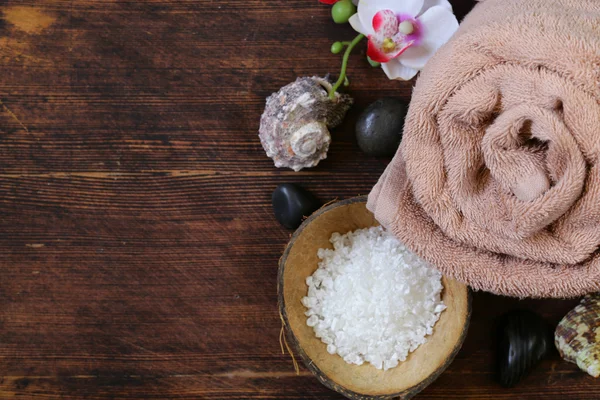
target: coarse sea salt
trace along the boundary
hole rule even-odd
[[[442,285],[440,273],[405,247],[398,239],[381,227],[371,227],[344,234],[334,233],[330,239],[334,249],[318,249],[318,256],[321,260],[316,271],[306,279],[309,294],[301,300],[306,309],[307,325],[313,328],[316,335],[326,345],[328,353],[340,355],[347,363],[360,365],[367,361],[377,368],[386,370],[395,367],[420,345],[426,342],[426,336],[432,334],[433,327],[446,307],[441,299]]]

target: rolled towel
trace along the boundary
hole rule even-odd
[[[433,264],[443,273],[466,283],[475,289],[516,297],[573,297],[600,290],[600,0],[484,0],[466,17],[456,34],[429,62],[416,83],[404,131],[403,141],[396,155],[369,196],[368,206],[378,220],[418,254]]]

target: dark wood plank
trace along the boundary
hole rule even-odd
[[[275,223],[270,206],[270,193],[279,182],[298,182],[313,191],[324,201],[367,193],[390,160],[368,158],[359,152],[352,136],[356,114],[379,96],[410,97],[412,83],[389,82],[382,73],[369,67],[360,51],[351,57],[350,76],[356,106],[335,134],[329,158],[315,169],[298,173],[274,169],[257,139],[258,121],[267,95],[301,75],[337,73],[340,58],[327,52],[332,41],[353,37],[352,29],[334,25],[328,17],[329,9],[315,0],[240,1],[86,0],[6,0],[0,3],[0,59],[3,65],[0,82],[0,398],[123,399],[341,399],[319,384],[303,366],[297,377],[288,355],[282,355],[279,343],[280,322],[276,304],[276,273],[278,260],[290,233]],[[554,324],[576,301],[521,301],[476,293],[470,335],[454,363],[420,398],[427,399],[600,399],[600,385],[554,355],[516,389],[501,389],[493,380],[492,323],[500,313],[517,306],[536,308]],[[474,2],[455,0],[456,14],[465,15]]]

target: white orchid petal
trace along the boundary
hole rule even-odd
[[[369,34],[368,30],[363,26],[358,15],[358,13],[356,13],[349,18],[349,22],[353,29],[358,32],[367,35]]]
[[[417,14],[422,8],[425,0],[361,0],[358,5],[367,8],[373,8],[378,11],[386,9],[392,10],[396,13],[406,14],[416,16]]]
[[[389,79],[397,79],[406,81],[412,79],[418,72],[418,70],[407,67],[401,64],[398,59],[394,59],[389,62],[381,64],[382,68],[386,74]]]
[[[358,17],[362,26],[365,30],[364,34],[368,36],[374,34],[375,32],[372,25],[372,20],[374,15],[379,11],[378,9],[364,4],[366,0],[361,0],[358,5],[357,12]]]
[[[357,11],[361,22],[364,27],[368,29],[367,35],[375,33],[372,27],[373,18],[377,12],[384,10],[391,10],[397,14],[405,14],[416,17],[423,7],[424,0],[360,0]]]
[[[423,41],[436,50],[448,41],[456,31],[458,28],[459,24],[453,13],[445,8],[440,6],[435,6],[426,11],[418,20],[421,22],[423,30]]]
[[[410,47],[401,54],[399,58],[404,65],[411,68],[419,70],[423,69],[423,68],[427,62],[435,52],[435,49],[431,48],[425,43],[418,46]]]
[[[419,19],[423,28],[423,39],[420,45],[412,47],[406,50],[400,57],[401,62],[406,66],[415,69],[421,70],[427,62],[440,47],[447,42],[458,28],[458,22],[452,12],[441,6],[435,6],[426,11]]]
[[[435,6],[440,6],[444,7],[450,11],[452,12],[452,6],[448,0],[424,0],[424,2],[421,10],[419,13],[420,16],[422,14],[430,8],[434,7]]]

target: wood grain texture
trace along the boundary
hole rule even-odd
[[[278,183],[295,182],[306,186],[324,201],[367,193],[390,160],[368,158],[359,152],[352,135],[357,112],[381,96],[410,97],[412,83],[389,82],[381,72],[370,68],[359,51],[351,57],[349,76],[356,105],[345,122],[335,131],[329,158],[315,169],[298,173],[275,169],[262,150],[256,134],[265,96],[299,76],[337,72],[340,59],[327,51],[332,41],[352,38],[352,29],[331,23],[328,7],[313,0],[44,0],[3,0],[0,4],[0,260],[0,398],[121,399],[341,399],[339,395],[325,388],[303,367],[297,377],[288,356],[281,354],[278,340],[281,324],[277,309],[277,262],[291,233],[278,226],[271,212],[270,194]],[[600,384],[553,355],[516,389],[502,389],[493,380],[492,326],[497,315],[516,306],[533,308],[555,324],[577,301],[522,301],[475,293],[470,331],[464,346],[449,369],[417,398],[427,399],[600,399]],[[454,6],[461,17],[473,6],[472,0],[455,0]]]

